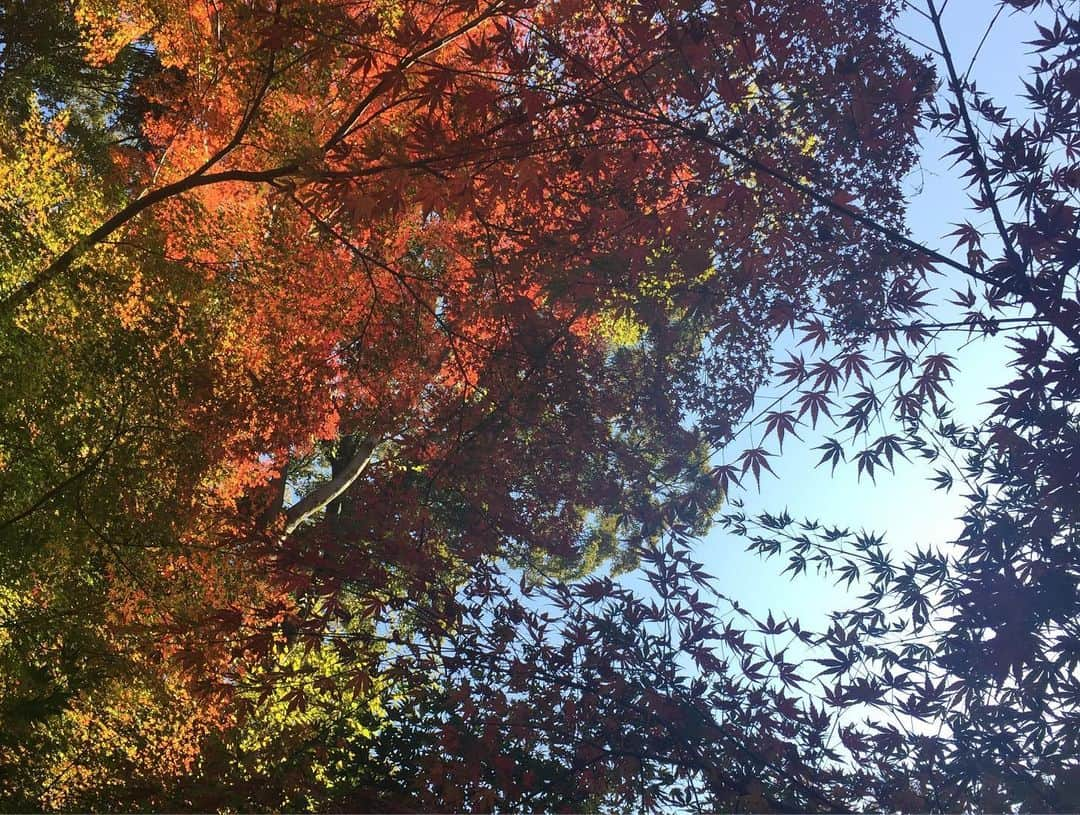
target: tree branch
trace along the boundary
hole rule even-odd
[[[937,9],[934,0],[927,0],[929,15],[934,27],[949,78],[949,82],[963,126],[965,137],[971,150],[970,164],[981,189],[985,205],[991,212],[996,229],[1003,245],[1008,266],[1008,279],[1000,280],[991,276],[991,284],[1011,293],[1032,306],[1076,346],[1080,348],[1080,330],[1061,314],[1061,309],[1036,289],[1028,278],[1023,260],[1017,251],[1004,218],[991,181],[989,171],[966,102],[962,83],[955,66],[941,22],[941,12]]]
[[[692,141],[710,146],[795,190],[828,209],[842,215],[922,256],[1010,294],[1029,305],[1080,348],[1080,329],[1063,320],[1061,314],[1029,285],[1024,277],[1018,282],[1002,279],[978,271],[914,240],[898,230],[888,226],[860,212],[801,182],[782,170],[769,166],[710,134],[698,122],[690,125],[663,117],[662,121]]]
[[[380,440],[373,437],[365,437],[357,443],[355,454],[341,471],[335,477],[321,484],[284,512],[285,522],[283,537],[290,535],[314,515],[321,511],[338,498],[364,473],[371,462]]]
[[[126,410],[126,405],[121,404],[116,426],[109,440],[74,473],[49,489],[44,493],[27,508],[0,522],[0,531],[7,529],[32,514],[65,491],[74,484],[89,476],[105,459],[124,433],[123,427]]]
[[[161,187],[133,201],[53,260],[47,267],[6,297],[0,303],[0,317],[8,316],[70,268],[72,264],[88,250],[106,239],[114,232],[149,208],[167,199],[204,186],[235,181],[259,183],[268,183],[295,172],[299,167],[295,162],[268,170],[260,171],[233,170],[203,175],[191,175],[179,181]]]
[[[259,171],[231,170],[211,174],[206,172],[237,145],[251,123],[269,88],[273,75],[273,63],[271,59],[264,82],[257,88],[249,108],[245,113],[231,140],[193,173],[185,178],[157,189],[133,201],[53,260],[47,267],[0,301],[0,318],[9,316],[38,292],[65,273],[78,258],[142,212],[160,202],[203,186],[234,181],[269,183],[298,172],[301,163],[294,160],[275,168]],[[486,21],[498,15],[501,8],[496,4],[454,30],[401,59],[395,69],[400,73],[472,32]],[[352,133],[361,117],[374,100],[392,86],[392,77],[387,75],[357,104],[329,139],[321,146],[320,154],[324,155]]]
[[[436,53],[472,32],[486,21],[495,17],[501,12],[497,2],[474,18],[466,22],[418,51],[407,55],[401,59],[395,69],[397,73],[402,73],[417,63]],[[390,87],[394,79],[388,72],[355,106],[338,128],[321,146],[321,150],[325,153],[348,137],[355,128],[359,120],[373,101]]]

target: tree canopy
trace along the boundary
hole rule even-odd
[[[895,30],[896,2],[751,0],[218,0],[200,4],[14,0],[0,10],[0,773],[0,807],[13,810],[731,810],[1066,808],[1076,800],[1077,414],[1076,16],[1044,4],[1029,121],[1012,120],[955,70],[933,1],[923,10],[940,36],[941,74]],[[832,422],[823,464],[853,463],[870,477],[908,454],[951,461],[940,479],[967,478],[972,506],[955,549],[894,561],[875,537],[782,516],[746,517],[730,499],[736,485],[769,477],[770,443]],[[759,619],[717,589],[692,554],[692,542],[718,520],[755,547],[866,585],[864,603],[815,633],[791,619]],[[944,267],[967,277],[955,305],[973,334],[1015,330],[1018,368],[984,427],[962,428],[948,420],[950,357],[929,351],[933,272]],[[906,231],[903,178],[916,165],[920,125],[948,134],[972,183],[979,224],[957,227],[966,263],[917,244]],[[787,328],[802,333],[809,351],[773,370],[772,341]],[[754,394],[779,376],[794,401],[753,416]],[[763,441],[726,464],[715,455],[755,421]],[[896,712],[939,728],[897,729]]]

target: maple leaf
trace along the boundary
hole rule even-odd
[[[846,460],[843,448],[840,442],[831,437],[826,439],[825,443],[813,449],[825,451],[817,466],[831,461],[831,470],[834,474],[837,464],[841,461]]]
[[[763,468],[769,472],[775,474],[768,462],[768,458],[773,455],[761,447],[755,447],[747,450],[740,454],[738,459],[741,463],[741,474],[745,475],[748,470],[754,475],[756,483],[760,489],[760,475]]]
[[[795,430],[797,420],[792,412],[788,411],[771,411],[765,415],[765,435],[775,432],[782,453],[783,447],[783,441],[785,433],[790,433],[797,438],[800,438]]]
[[[803,415],[809,411],[811,418],[811,426],[816,427],[819,415],[830,416],[829,406],[834,404],[826,393],[818,391],[802,391],[796,401],[801,405],[797,418],[801,419]]]
[[[808,376],[805,360],[801,354],[797,357],[789,353],[789,361],[778,363],[778,367],[781,369],[780,380],[781,384],[789,384],[793,383],[800,384],[805,381]]]

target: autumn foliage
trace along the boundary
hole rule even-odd
[[[771,369],[771,342],[778,331],[796,326],[828,361],[793,360],[781,372],[799,400],[764,417],[766,439],[829,419],[843,382],[870,375],[868,343],[876,336],[901,377],[896,414],[907,429],[942,403],[949,359],[921,356],[920,334],[904,327],[938,258],[906,238],[901,180],[916,162],[916,130],[931,98],[935,72],[895,34],[893,2],[413,0],[228,0],[198,4],[20,0],[0,15],[0,540],[0,800],[6,809],[528,810],[930,808],[928,787],[960,782],[879,717],[859,730],[846,710],[890,698],[875,677],[848,677],[848,650],[885,632],[869,610],[817,635],[788,620],[759,620],[717,592],[689,552],[737,483],[768,477],[770,451],[763,445],[719,464]],[[1076,303],[1063,283],[1075,269],[1075,211],[1055,197],[1075,186],[1075,167],[1043,168],[1032,222],[1005,227],[1004,259],[993,263],[974,232],[958,232],[990,306],[1026,302],[1071,348],[1025,337],[1026,370],[1042,370],[999,410],[979,466],[1004,476],[999,522],[1013,518],[1012,495],[1033,505],[1023,525],[1057,524],[1075,496],[1069,388],[1075,388]],[[959,133],[960,160],[982,162],[978,183],[994,186],[1065,146],[1029,147],[1076,115],[1049,99],[1044,129],[1005,134],[989,169],[955,109],[933,109],[934,124]],[[980,555],[947,579],[929,554],[901,585],[891,569],[873,577],[877,595],[944,592],[952,608],[983,603]],[[845,679],[833,692],[772,641],[782,635],[831,653]],[[879,659],[892,693],[912,691],[913,655]],[[891,434],[858,464],[871,472],[914,442]],[[1074,558],[1054,560],[1057,543],[1030,558],[1075,587]],[[1032,658],[1010,651],[983,674],[1021,679]],[[1075,619],[1073,607],[1039,612],[1040,637]],[[1018,409],[1016,399],[1054,402],[1054,420]],[[941,636],[946,670],[960,647],[960,628]],[[1045,50],[1076,48],[1051,30]],[[1076,774],[1060,760],[1034,772]],[[1048,520],[1033,506],[1055,496]]]

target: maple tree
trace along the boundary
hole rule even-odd
[[[732,165],[732,152],[662,150],[703,129],[738,122],[730,142],[820,174],[839,166],[835,155],[872,152],[852,129],[807,139],[822,115],[847,116],[848,111],[810,111],[784,89],[800,77],[822,81],[812,50],[780,50],[751,90],[754,51],[692,49],[709,17],[690,10],[612,35],[606,14],[508,8],[415,10],[361,6],[351,9],[255,9],[239,6],[196,19],[124,8],[114,21],[94,7],[79,8],[89,65],[107,64],[128,49],[151,49],[162,70],[133,84],[150,109],[140,131],[141,145],[110,148],[112,191],[131,199],[59,251],[40,269],[15,268],[3,308],[16,321],[69,297],[98,298],[128,331],[157,332],[158,354],[213,337],[214,346],[191,351],[180,389],[198,425],[203,464],[183,467],[201,502],[227,504],[317,452],[311,440],[351,439],[357,449],[325,491],[284,514],[287,534],[338,487],[385,458],[371,444],[396,443],[405,419],[430,426],[401,435],[419,451],[419,468],[480,424],[496,434],[506,392],[528,404],[534,378],[574,391],[555,374],[571,362],[585,394],[594,371],[608,368],[627,381],[664,375],[668,356],[682,358],[666,405],[643,397],[661,388],[618,388],[623,403],[602,407],[592,427],[622,462],[633,445],[679,439],[680,414],[693,409],[722,437],[727,395],[699,381],[753,376],[758,359],[719,354],[718,335],[742,332],[739,308],[712,271],[754,245],[784,245],[784,264],[818,268],[825,282],[840,272],[807,259],[791,236],[821,212],[790,213],[791,198]],[[716,34],[746,48],[758,28],[780,43],[786,28],[808,22],[765,10],[733,27],[728,16]],[[610,368],[590,324],[606,316],[640,328],[638,343],[616,350]],[[887,171],[870,161],[848,162],[852,184],[889,209]],[[894,125],[909,132],[916,95],[906,76],[895,101],[878,89],[879,103],[908,109]],[[566,58],[566,44],[591,37],[604,46],[587,65]],[[847,9],[838,8],[815,23],[825,51]],[[767,278],[795,298],[808,287],[778,271]],[[635,430],[612,434],[617,415],[633,411]],[[553,409],[544,419],[553,435],[569,430]],[[638,75],[651,52],[672,57]],[[696,66],[684,52],[733,64]],[[746,293],[746,311],[773,295]],[[281,334],[298,338],[297,348],[280,348]],[[334,30],[353,47],[344,58]],[[527,415],[534,438],[545,424]],[[168,303],[152,310],[160,286]],[[492,62],[490,76],[470,66]],[[888,140],[877,135],[879,159]],[[861,13],[868,30],[876,14]],[[124,301],[108,285],[128,290]]]
[[[729,513],[721,521],[765,557],[783,554],[792,575],[816,569],[867,589],[858,607],[834,616],[835,626],[817,641],[831,651],[818,661],[831,684],[826,697],[842,708],[855,699],[893,717],[843,739],[854,759],[880,773],[882,788],[903,794],[902,808],[1072,810],[1077,804],[1076,685],[1076,472],[1078,312],[1076,283],[1077,19],[1063,3],[1005,2],[997,12],[1034,11],[1034,65],[1022,83],[1026,117],[980,90],[949,47],[941,4],[930,1],[917,7],[926,22],[943,75],[943,90],[928,114],[928,128],[945,138],[971,192],[972,216],[953,215],[955,248],[965,250],[964,262],[927,249],[923,259],[953,276],[942,293],[931,276],[893,291],[887,311],[862,344],[840,341],[813,313],[797,328],[812,353],[792,355],[778,367],[779,380],[790,390],[759,417],[778,447],[788,435],[832,425],[820,446],[822,467],[853,466],[860,477],[880,478],[909,458],[930,463],[937,489],[962,489],[966,505],[959,537],[897,557],[879,536],[782,514]],[[952,380],[960,360],[939,345],[952,332],[963,332],[971,343],[1004,338],[1013,361],[993,389],[987,418],[968,426],[955,419]]]
[[[905,236],[900,180],[915,160],[915,128],[933,76],[890,29],[895,4],[858,2],[234,2],[190,5],[21,3],[4,10],[1,352],[4,358],[0,525],[4,541],[4,719],[19,722],[20,741],[1,742],[3,796],[19,807],[597,808],[818,809],[925,804],[927,785],[957,783],[934,762],[964,747],[920,744],[912,770],[904,734],[840,725],[841,749],[829,735],[843,709],[884,699],[880,678],[854,677],[856,638],[877,639],[880,609],[861,610],[820,638],[785,620],[754,620],[758,634],[830,648],[841,683],[816,704],[790,695],[811,681],[785,652],[719,621],[706,578],[686,553],[735,481],[770,470],[765,446],[747,451],[737,465],[714,466],[709,454],[729,441],[768,371],[772,334],[797,323],[817,347],[843,342],[842,357],[785,369],[801,392],[798,413],[775,410],[764,421],[776,439],[830,415],[834,386],[867,373],[868,359],[854,345],[872,334],[919,344],[920,332],[893,322],[921,309],[920,276],[941,258]],[[975,253],[960,270],[987,284],[991,306],[1017,298],[1075,344],[1075,293],[1069,291],[1068,206],[1050,206],[1073,177],[1030,144],[1069,138],[1068,58],[1058,56],[1034,91],[1047,119],[1003,141],[989,166],[960,104],[935,120],[958,135],[988,209],[1003,178],[1019,172],[1037,204],[1028,222],[1000,230],[1005,259],[985,270],[974,231],[959,233]],[[1026,412],[1010,432],[1022,439],[1048,434],[1055,459],[1001,463],[1005,502],[1068,489],[1070,423],[1030,424]],[[853,541],[854,562],[869,561],[879,601],[898,591],[919,634],[941,559],[923,554],[901,581],[873,542]],[[892,369],[919,377],[897,400],[907,425],[939,405],[950,361],[897,354]],[[948,601],[982,608],[982,556],[976,546]],[[875,646],[892,691],[910,691],[911,655]],[[656,601],[589,572],[643,565]],[[913,441],[880,439],[856,460],[870,475]],[[858,435],[881,404],[864,394],[844,416]],[[1070,624],[1068,607],[1030,618],[1046,631]],[[1046,49],[1069,48],[1066,17],[1044,36]],[[945,637],[942,663],[963,644]],[[1035,603],[1046,593],[1024,578]]]

